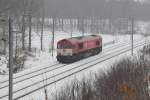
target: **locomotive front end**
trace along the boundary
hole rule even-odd
[[[73,53],[73,46],[71,42],[65,39],[60,41],[57,43],[57,60],[60,62],[65,63],[69,63],[71,61]]]

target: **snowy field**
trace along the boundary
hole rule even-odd
[[[79,73],[75,74],[56,83],[51,85],[52,86],[47,87],[48,93],[49,95],[53,95],[50,93],[56,93],[61,88],[65,86],[65,85],[70,83],[71,85],[71,80],[73,80],[75,78],[79,80],[82,80],[83,77],[87,77],[86,78],[90,77],[90,74],[94,74],[95,72],[99,73],[97,72],[104,71],[109,70],[109,69],[113,63],[114,63],[120,59],[120,58],[128,56],[132,53],[129,52],[131,51],[127,52],[121,55],[108,60],[94,66]],[[102,53],[96,56],[92,57],[89,58],[78,62],[77,63],[66,66],[60,70],[56,70],[59,72],[54,71],[50,73],[42,73],[44,74],[40,76],[42,77],[33,78],[23,84],[19,84],[14,86],[16,91],[17,87],[18,89],[32,83],[35,85],[31,88],[27,89],[24,91],[20,91],[20,92],[15,94],[15,96],[23,94],[35,88],[39,88],[39,87],[48,83],[51,81],[55,81],[56,80],[60,77],[65,76],[63,75],[51,78],[50,80],[44,81],[40,84],[34,84],[34,82],[35,82],[41,79],[41,78],[46,79],[51,76],[55,75],[56,73],[60,73],[62,71],[71,67],[74,67],[78,65],[86,62],[91,61],[98,57],[102,57],[106,55],[111,55],[111,53],[112,51],[115,52],[112,50],[106,52],[106,48]],[[42,90],[36,92],[32,94],[27,96],[27,97],[20,99],[22,100],[26,100],[30,99],[32,100],[34,98],[36,100],[43,100],[44,96],[43,88]],[[127,45],[129,46],[125,46],[124,49],[130,49],[130,44]],[[142,47],[140,47],[135,50],[134,49],[134,54],[136,54],[136,51],[140,49]],[[105,47],[107,48],[111,48],[113,46],[107,46],[109,47]],[[84,67],[83,65],[82,67]]]
[[[108,60],[96,65],[81,72],[73,75],[69,77],[54,84],[53,84],[45,89],[49,90],[48,91],[49,98],[52,98],[50,97],[54,95],[53,94],[57,93],[61,88],[65,88],[66,84],[71,84],[74,79],[76,79],[80,81],[82,81],[83,78],[87,78],[92,77],[93,74],[97,73],[104,72],[110,69],[111,65],[112,65],[118,61],[122,58],[127,57],[131,57],[131,58],[133,57],[129,55],[131,55],[131,51],[130,51],[128,52],[127,52],[118,56],[114,57],[113,58]],[[41,89],[41,90],[34,93],[25,97],[20,99],[21,100],[33,99],[36,100],[43,100],[45,95],[44,93],[44,89]],[[141,46],[135,49],[134,50],[134,56],[137,56],[135,55],[139,52],[138,51],[143,47]],[[45,80],[48,77],[47,74],[45,74],[43,76]],[[53,81],[57,80],[57,77],[55,77],[50,80],[54,80]],[[47,81],[43,82],[43,85],[47,84],[46,83],[46,82]],[[113,46],[111,45],[107,46],[109,47]],[[56,72],[52,73],[52,74],[56,74],[54,73]],[[104,54],[103,52],[102,54]]]
[[[44,31],[43,42],[43,52],[41,52],[40,47],[40,37],[37,33],[33,32],[32,35],[32,43],[33,53],[32,53],[34,57],[28,57],[26,62],[25,63],[25,68],[24,70],[30,69],[34,67],[37,68],[37,66],[46,66],[52,63],[56,63],[57,62],[56,57],[56,52],[55,52],[56,50],[57,42],[62,39],[66,38],[70,38],[70,33],[60,32],[56,32],[54,44],[55,44],[55,48],[54,55],[52,58],[52,54],[50,50],[51,50],[51,45],[52,33],[49,31]],[[105,46],[115,43],[119,43],[123,42],[130,41],[130,37],[132,36],[128,35],[113,35],[97,34],[101,36],[102,36],[103,40],[103,46]],[[8,72],[8,71],[6,63],[8,63],[6,59],[2,55],[0,58],[0,71],[1,73],[5,73],[7,78]],[[73,32],[72,35],[73,37],[80,36],[83,34],[78,32]],[[144,37],[141,35],[134,35],[134,40],[141,39]],[[4,75],[0,75],[0,77],[5,77]],[[89,35],[91,34],[85,33],[85,35]],[[26,40],[26,45],[28,44]]]
[[[56,57],[56,53],[54,50],[54,55],[52,58],[51,53],[52,52],[49,52],[51,41],[51,32],[45,31],[44,34],[44,42],[43,40],[44,46],[44,50],[42,53],[40,50],[40,37],[33,33],[32,46],[33,47],[37,49],[36,52],[32,53],[36,56],[32,57],[28,57],[27,61],[25,63],[25,69],[21,71],[18,73],[14,74],[14,77],[16,77],[24,74],[30,72],[37,70],[41,68],[48,67],[46,66],[52,65],[57,63]],[[79,73],[67,78],[66,79],[52,85],[47,88],[48,90],[49,95],[53,95],[50,93],[54,93],[58,91],[55,90],[59,90],[65,84],[69,82],[71,82],[72,79],[76,78],[80,80],[82,80],[83,76],[87,76],[90,77],[90,74],[97,72],[99,72],[99,70],[103,71],[108,70],[113,63],[119,60],[119,58],[120,58],[131,55],[130,54],[130,52],[128,52],[126,53],[121,55],[108,60],[109,61],[104,61],[104,62],[94,66]],[[121,35],[113,36],[115,35],[110,35],[98,34],[102,36],[103,40],[103,47],[105,48],[109,48],[111,52],[112,51],[111,48],[112,47],[115,45],[121,44],[123,43],[127,43],[129,46],[130,49],[130,35]],[[0,64],[1,71],[3,70],[7,72],[7,74],[3,75],[0,75],[0,82],[1,82],[8,79],[8,74],[6,66],[7,61],[3,58],[5,57],[1,57]],[[36,100],[43,100],[44,97],[43,90],[39,91],[38,91],[24,98],[21,99],[24,100],[29,100],[34,98]],[[70,34],[63,32],[56,32],[55,39],[55,49],[56,47],[57,41],[58,41],[64,38],[70,37]],[[145,38],[141,35],[134,35],[134,39],[135,43],[144,39]],[[30,82],[18,85],[16,86],[20,89],[22,85],[26,85],[29,83],[37,81],[38,79],[38,78],[34,81],[34,79],[31,79]],[[97,56],[78,62],[80,64],[86,62],[86,61],[94,59]],[[79,36],[82,34],[80,33],[73,33],[73,36]],[[100,56],[104,56],[105,55],[105,51],[98,55]],[[138,50],[142,47],[140,47],[133,51],[136,55],[137,50]],[[46,73],[43,77],[44,79],[47,77]],[[52,82],[53,81],[57,80],[54,78],[56,77],[52,78]],[[50,74],[54,74],[58,72],[53,72]],[[38,85],[34,86],[36,87],[40,86]],[[109,49],[107,53],[106,51],[106,55],[109,51]],[[77,64],[78,63],[74,64],[77,65]],[[85,34],[88,35],[90,34]],[[45,84],[44,82],[43,85]],[[72,65],[71,67],[73,67]],[[1,89],[0,91],[1,93]]]

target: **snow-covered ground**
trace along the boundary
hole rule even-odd
[[[78,62],[77,63],[66,66],[63,68],[62,68],[59,70],[54,71],[48,74],[49,73],[46,73],[42,75],[40,76],[42,77],[33,78],[25,82],[25,84],[21,84],[21,83],[17,85],[14,86],[15,90],[16,90],[23,87],[27,86],[27,85],[32,83],[34,84],[32,88],[27,89],[24,91],[20,91],[18,95],[18,93],[15,94],[15,96],[23,94],[25,91],[25,93],[32,90],[32,89],[37,88],[46,84],[47,83],[52,82],[56,80],[60,77],[62,77],[65,75],[63,74],[60,76],[54,77],[49,80],[48,78],[47,81],[40,82],[42,83],[40,84],[35,84],[33,83],[41,79],[42,78],[46,79],[47,78],[56,74],[57,73],[62,73],[60,72],[69,69],[67,68],[72,68],[83,63],[85,63],[89,61],[96,62],[91,60],[93,60],[97,58],[98,57],[103,57],[103,55],[105,60],[107,57],[105,58],[106,54],[108,56],[112,54],[110,53],[115,51],[116,50],[112,51],[114,50],[109,51],[108,49],[105,49],[102,53],[96,56],[92,57],[89,58]],[[77,74],[73,75],[72,76],[60,81],[61,82],[59,82],[48,87],[47,87],[49,95],[51,94],[49,93],[57,92],[56,89],[60,90],[60,87],[64,87],[66,83],[70,83],[73,78],[78,78],[76,79],[82,80],[83,76],[89,77],[91,76],[87,74],[94,74],[95,71],[99,72],[98,71],[98,69],[104,71],[109,69],[110,68],[109,66],[119,59],[119,58],[130,55],[130,51],[126,53],[116,57],[112,59],[110,59],[101,63],[91,67],[91,68],[85,70]],[[24,98],[21,99],[23,100],[32,99],[34,98],[35,100],[39,99],[43,99],[44,97],[43,90],[39,90],[41,91],[38,91]],[[127,49],[130,49],[130,44],[126,43],[128,44],[125,44],[129,46],[124,46],[124,49],[122,48],[123,50]],[[83,66],[78,69],[85,67],[87,66]],[[107,47],[110,49],[111,49],[111,46]],[[120,49],[121,49],[121,47],[117,48]],[[103,58],[100,59],[103,61]],[[136,50],[139,49],[138,47]],[[117,51],[116,53],[118,53]],[[136,53],[135,51],[134,53]],[[17,76],[16,74],[15,76]],[[0,95],[2,95],[1,93]],[[4,89],[3,90],[4,92]]]
[[[7,62],[8,63],[6,58],[2,56],[0,56],[0,74],[2,74],[8,72],[7,66]]]
[[[49,31],[44,31],[43,42],[43,52],[41,52],[40,47],[40,37],[36,32],[32,32],[32,48],[34,48],[33,53],[32,52],[33,57],[27,57],[27,61],[25,63],[25,69],[29,69],[33,67],[36,67],[40,65],[41,66],[45,66],[50,64],[54,62],[58,62],[56,60],[56,52],[55,52],[56,50],[57,42],[62,39],[66,38],[70,38],[70,33],[60,32],[55,32],[55,42],[54,40],[55,48],[54,55],[52,58],[51,47],[52,33]],[[130,41],[130,35],[111,35],[103,34],[99,34],[97,35],[101,35],[103,39],[103,45],[106,46],[114,43],[118,43],[123,42]],[[7,60],[3,57],[2,58],[1,56],[2,60],[0,60],[0,72],[7,74],[8,74],[7,64]],[[72,35],[73,37],[80,36],[83,34],[78,32],[73,32]],[[142,35],[134,35],[134,40],[141,39],[142,39]],[[85,35],[90,35],[90,33],[85,33]],[[0,77],[5,77],[3,76],[5,75],[1,76],[0,74]],[[26,45],[28,44],[26,40]],[[7,78],[7,75],[6,76]]]
[[[51,37],[51,32],[47,31],[45,31],[44,34],[44,42],[43,40],[44,46],[44,50],[42,53],[40,50],[40,38],[37,34],[33,32],[33,36],[34,38],[32,40],[32,47],[36,48],[36,51],[32,54],[34,54],[34,57],[28,57],[26,62],[25,63],[25,69],[22,71],[16,74],[14,74],[15,77],[21,75],[25,74],[26,73],[31,72],[38,69],[43,68],[47,66],[52,65],[56,63],[57,63],[56,57],[56,53],[54,50],[54,55],[52,58],[51,53],[52,52],[49,52],[51,41],[52,35]],[[53,85],[48,88],[49,91],[54,91],[68,82],[68,80],[72,79],[76,77],[83,78],[80,76],[89,76],[86,74],[92,73],[99,70],[105,70],[109,69],[108,65],[109,66],[116,61],[119,57],[123,57],[130,54],[130,52],[127,52],[121,56],[117,57],[114,58],[94,66],[91,68],[81,72],[80,74],[76,74],[71,77],[68,78],[63,81],[61,81]],[[98,34],[102,36],[103,40],[103,44],[105,48],[109,47],[111,52],[111,46],[118,44],[125,43],[130,43],[130,35],[121,35],[113,36],[115,35],[110,35]],[[56,43],[61,39],[65,38],[69,38],[70,37],[70,33],[60,32],[56,32],[55,39],[55,49],[56,47]],[[36,97],[42,99],[44,95],[42,90],[37,92],[35,92],[34,95],[30,95],[25,98],[23,98],[23,100],[27,100],[27,99],[31,98],[31,99]],[[6,65],[7,61],[4,57],[0,57],[3,59],[1,60],[0,61],[0,68],[1,70],[5,70],[8,73],[7,70]],[[134,40],[137,42],[136,40],[140,40],[139,41],[144,39],[142,35],[134,35]],[[7,75],[0,75],[0,82],[1,82],[8,79],[8,74],[5,74]],[[80,33],[75,32],[74,31],[73,36],[79,36],[82,34]],[[43,76],[44,78],[47,76]],[[55,80],[55,78],[52,79]],[[32,80],[33,79],[29,80],[32,81]],[[35,86],[38,87],[38,86],[39,85]],[[90,34],[85,34],[88,35]],[[4,62],[6,63],[1,63]],[[52,74],[54,74],[53,72]],[[83,61],[84,63],[84,60]]]

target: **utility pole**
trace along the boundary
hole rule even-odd
[[[43,51],[43,36],[44,24],[45,12],[44,6],[43,8],[42,19],[41,32],[41,51]]]
[[[43,34],[44,22],[44,15],[42,15],[42,19],[41,32],[41,51],[43,51]]]
[[[131,33],[131,54],[133,57],[133,40],[134,28],[134,18],[132,16],[131,21],[131,30],[132,28]]]
[[[10,17],[9,20],[9,100],[13,100],[13,39],[12,26],[12,21]]]

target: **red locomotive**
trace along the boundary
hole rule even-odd
[[[74,37],[66,39],[61,39],[63,40],[58,41],[57,46],[57,60],[62,63],[71,63],[75,61],[77,61],[84,58],[95,55],[101,52],[102,50],[102,37],[97,35],[88,35],[90,36],[78,37]]]

